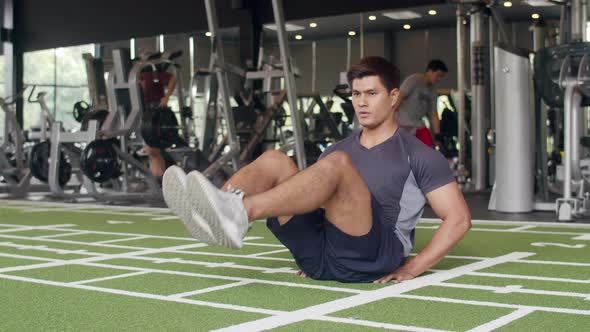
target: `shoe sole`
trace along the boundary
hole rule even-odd
[[[218,194],[214,191],[218,189],[213,186],[206,177],[199,172],[193,171],[187,175],[187,195],[196,208],[193,212],[201,215],[201,216],[209,225],[213,235],[219,244],[232,249],[240,249],[244,243],[240,240],[232,239],[223,226],[223,221],[220,216],[219,209],[215,201],[210,198]]]
[[[208,228],[206,221],[201,218],[198,214],[192,214],[193,207],[189,199],[186,194],[187,189],[186,180],[186,176],[183,170],[176,166],[172,166],[165,171],[162,182],[163,193],[164,199],[167,205],[181,220],[193,238],[211,244],[216,244],[213,236]]]

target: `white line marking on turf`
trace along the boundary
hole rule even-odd
[[[52,212],[63,211],[63,210],[56,208],[24,208],[20,210],[22,211],[20,212],[29,213],[48,212]]]
[[[448,283],[443,282],[433,286],[439,286],[452,288],[481,290],[490,291],[499,294],[519,293],[524,294],[544,295],[553,296],[576,297],[585,299],[590,297],[590,293],[561,292],[563,291],[552,291],[529,289],[524,288],[520,285],[512,285],[501,287],[468,284]]]
[[[263,237],[257,236],[247,236],[243,238],[243,241],[257,240],[263,239]]]
[[[529,264],[552,265],[573,266],[590,267],[590,263],[570,262],[555,261],[537,260],[529,260],[521,259],[523,260],[518,260],[510,263],[524,263]],[[478,260],[485,260],[491,257],[468,256],[464,256],[448,255],[443,258],[448,259],[455,259]],[[432,269],[430,270],[434,272],[438,272],[441,270]],[[411,253],[410,256],[416,256],[416,253]]]
[[[108,248],[125,249],[130,250],[153,249],[151,248],[140,247],[134,246],[128,246],[109,244],[96,244],[78,241],[61,240],[53,239],[38,239],[20,236],[6,235],[1,235],[0,233],[0,238],[14,239],[35,241],[56,243],[75,244],[73,245],[96,247]]]
[[[115,289],[85,285],[77,285],[69,283],[37,279],[17,276],[0,274],[0,278],[18,281],[55,286],[87,290],[126,296],[171,302],[184,303],[224,309],[263,314],[270,315],[275,315],[282,314],[282,311],[247,307],[243,306],[224,304],[212,302],[201,301],[182,298],[174,298],[166,296]]]
[[[80,285],[85,284],[102,281],[122,278],[140,275],[144,275],[150,272],[142,271],[138,271],[140,272],[134,272],[122,274],[111,276],[105,277],[86,280],[83,280],[74,282],[70,282],[69,284],[76,285]]]
[[[239,282],[223,285],[217,286],[186,292],[169,295],[169,297],[176,298],[182,298],[197,295],[215,291],[228,289],[230,288],[237,287],[250,284],[254,282],[252,281],[239,281]]]
[[[54,240],[47,240],[52,242],[91,246],[95,246],[108,248],[127,249],[135,250],[140,249],[150,249],[141,247],[134,246],[106,245],[107,241],[103,241],[104,245],[100,245],[101,242],[92,243],[76,241]],[[180,237],[159,236],[151,235],[144,235],[132,233],[109,232],[87,231],[91,234],[99,234],[134,237],[139,236],[144,236],[148,238],[156,238],[171,239],[187,241],[191,241],[192,239]],[[559,262],[555,261],[529,260],[531,261],[521,260],[518,262],[524,262],[534,264],[551,264],[560,265],[583,266],[590,266],[590,263]],[[177,250],[175,251],[188,254],[195,254],[216,256],[239,257],[246,257],[243,255],[237,255],[216,253],[212,253],[196,251],[193,252]],[[74,226],[78,226],[71,224],[66,224],[62,225],[51,225],[34,227],[34,229],[45,229],[71,231],[70,229],[60,229],[55,227]],[[447,258],[465,259],[482,260],[490,257],[464,256],[448,255]],[[245,245],[284,248],[284,246],[277,244],[251,243],[245,243]],[[287,261],[293,261],[292,259],[268,257],[250,257],[253,259]],[[0,235],[0,237],[20,239],[30,240],[34,240],[34,238],[14,236],[14,235]],[[0,224],[0,226],[4,225],[15,226],[19,225]]]
[[[516,252],[509,254],[466,265],[434,274],[424,276],[380,289],[309,307],[299,310],[232,326],[218,331],[261,331],[278,327],[350,308],[391,297],[403,293],[431,285],[467,274],[476,270],[482,269],[534,255],[534,253]]]
[[[135,256],[147,255],[159,253],[163,251],[163,249],[171,250],[178,249],[185,249],[200,245],[202,245],[198,243],[196,244],[181,245],[179,246],[155,249],[151,248],[130,253],[108,254],[96,257],[84,258],[58,262],[53,262],[37,264],[33,264],[28,266],[14,267],[0,268],[0,273],[12,272],[17,271],[36,269],[50,267],[54,267],[68,265],[72,265],[90,262],[94,262],[104,260],[120,258],[140,258]]]
[[[530,246],[541,247],[548,247],[552,246],[553,247],[557,247],[573,249],[580,249],[586,247],[586,245],[584,244],[571,245],[567,244],[560,243],[546,242],[535,242],[530,244],[532,245]]]
[[[91,230],[90,232],[93,234],[115,235],[122,236],[138,236],[143,235],[148,236],[152,238],[159,239],[166,239],[184,241],[191,241],[195,242],[195,239],[188,237],[183,237],[163,236],[147,234],[130,233],[122,232],[113,232],[97,231]],[[52,227],[51,230],[63,230],[58,228]]]
[[[312,284],[307,284],[287,282],[275,281],[270,280],[227,276],[211,274],[205,274],[179,271],[148,268],[133,267],[122,265],[115,265],[103,263],[83,263],[80,265],[118,269],[123,270],[144,271],[154,273],[167,274],[172,275],[205,278],[234,281],[241,281],[264,284],[300,288],[324,290],[328,291],[341,292],[355,294],[361,294],[369,291],[350,288],[343,288]]]
[[[153,213],[147,212],[151,208],[123,207],[119,207],[119,209],[107,209],[103,206],[85,206],[81,206],[73,208],[72,207],[56,208],[45,209],[37,208],[32,209],[30,208],[18,206],[5,206],[8,208],[18,209],[20,211],[26,213],[49,212],[77,212],[91,214],[101,214],[120,215],[140,217],[163,217],[162,214],[163,213],[171,212],[169,210],[153,211]],[[128,212],[135,210],[139,212]],[[88,210],[90,209],[97,209],[95,210]]]
[[[520,225],[529,225],[547,227],[569,228],[576,229],[590,229],[590,224],[585,224],[577,223],[567,224],[555,222],[546,222],[524,221],[517,221],[495,220],[491,220],[473,219],[471,224],[482,225],[513,225],[511,226]],[[436,218],[422,218],[419,220],[431,223],[441,223],[441,220]]]
[[[72,227],[77,226],[79,225],[73,224],[54,224],[46,225],[32,226],[28,225],[10,224],[0,224],[0,226],[7,227],[17,227],[38,228],[42,229],[56,227]]]
[[[256,243],[248,242],[250,243],[244,242],[244,245],[256,246],[265,247],[272,247],[279,248],[283,248],[285,247],[281,244],[272,244],[260,243]]]
[[[519,260],[515,263],[539,264],[546,265],[554,265],[573,266],[577,266],[590,267],[590,263],[567,262],[553,261],[530,260]]]
[[[590,240],[590,234],[583,234],[577,237],[573,238],[573,240]]]
[[[144,239],[149,238],[149,236],[134,236],[136,237],[132,237],[117,239],[108,240],[96,242],[92,242],[92,244],[106,244],[120,242],[130,241]]]
[[[9,233],[23,231],[32,230],[35,228],[29,227],[20,227],[18,228],[13,228],[0,230],[0,233]]]
[[[40,229],[44,229],[52,227],[72,227],[77,226],[79,225],[71,224],[56,224],[40,225],[36,225],[16,224],[0,223],[1,228],[2,227],[12,227],[25,228]]]
[[[130,233],[116,232],[106,232],[102,231],[86,230],[90,234],[108,235],[125,236],[131,237],[144,236],[148,238],[161,239],[166,239],[183,241],[190,242],[196,242],[196,240],[192,238],[188,237],[180,237],[164,236],[145,234]],[[54,230],[59,231],[73,231],[70,229],[61,229],[58,227],[73,226],[77,226],[79,225],[65,224],[63,225],[55,225],[34,227],[30,229]],[[273,244],[251,243],[246,243],[245,241],[244,245],[245,245],[286,248],[282,245]],[[92,245],[92,243],[80,242],[62,242],[65,243],[88,245]],[[262,239],[262,237],[247,237],[243,240],[255,240]],[[17,226],[19,225],[10,225],[10,227]],[[33,238],[27,238],[25,239],[35,239]],[[133,249],[133,247],[125,247],[129,248]],[[4,224],[0,224],[1,227]],[[79,231],[85,231],[84,229]]]
[[[523,309],[528,309],[538,311],[560,313],[590,316],[590,310],[586,310],[572,309],[548,307],[532,306],[513,304],[499,303],[482,301],[466,300],[462,300],[450,298],[427,296],[413,295],[409,295],[401,294],[396,297],[402,298],[418,300],[430,301],[446,303],[457,303],[462,304],[483,306],[504,308]]]
[[[22,231],[39,230],[54,230],[54,228],[59,227],[72,227],[77,226],[79,225],[69,224],[61,224],[53,225],[35,226],[18,225],[8,224],[0,224],[0,226],[11,227],[15,227],[14,229],[0,230],[0,233],[6,233]],[[73,231],[70,229],[66,229],[63,231]]]
[[[447,255],[443,258],[457,259],[474,260],[483,260],[488,259],[493,257],[470,256],[465,256],[451,255]],[[416,253],[411,253],[410,256],[415,256],[418,254]]]
[[[64,233],[49,235],[33,237],[36,239],[46,239],[59,237],[63,237],[77,235],[92,233],[89,231],[73,231],[68,233]]]
[[[522,289],[522,285],[508,285],[500,288],[499,287],[493,291],[498,294],[507,294],[512,293],[518,290]]]
[[[83,246],[121,249],[136,250],[146,250],[151,248],[132,246],[115,245],[106,243],[107,241],[102,242],[102,244],[98,242],[94,243],[75,241],[48,239],[43,240],[21,236],[9,235],[0,235],[0,238],[16,239],[23,240],[30,240],[46,242],[72,244]],[[220,256],[242,258],[249,258],[244,255],[225,254],[196,251],[187,251],[175,249],[170,251],[172,252],[193,255],[199,255]],[[293,262],[293,259],[266,257],[250,257],[250,259],[274,261],[278,261]],[[32,246],[30,247],[38,250],[50,251],[52,250],[46,250],[45,246]],[[198,248],[207,247],[208,245],[204,243],[199,243],[192,248]],[[114,235],[134,235],[127,233],[111,233]],[[160,238],[147,235],[146,238]],[[162,248],[162,252],[167,252],[166,248]],[[128,238],[120,240],[127,242]],[[189,240],[185,238],[178,238],[180,239]],[[103,232],[98,232],[98,234],[105,233]],[[91,233],[97,233],[96,231]],[[45,249],[38,249],[40,248],[45,248]]]
[[[532,225],[524,225],[522,226],[510,229],[508,230],[513,232],[526,230],[531,229],[536,227],[538,226]]]
[[[152,217],[151,220],[158,221],[169,220],[176,219],[180,219],[176,216],[165,216],[161,217]]]
[[[115,224],[132,224],[135,222],[131,221],[127,221],[111,220],[106,220],[106,223],[114,225]]]
[[[468,331],[469,332],[488,332],[493,331],[501,327],[509,324],[514,321],[524,317],[535,311],[535,310],[526,308],[528,309],[519,309],[509,314],[487,323],[479,326]]]
[[[517,279],[532,280],[549,281],[554,282],[577,283],[586,284],[590,284],[590,279],[586,280],[582,279],[556,278],[548,277],[530,276],[524,275],[504,274],[494,273],[473,272],[466,274],[468,275],[493,277],[502,278]]]
[[[119,210],[138,211],[143,212],[147,211],[156,212],[170,212],[170,209],[166,208],[144,207],[117,206],[112,205],[90,204],[82,204],[78,203],[74,204],[70,203],[48,202],[34,202],[23,200],[7,200],[2,203],[11,206],[22,207],[19,205],[38,206],[36,205],[47,206],[58,206],[63,207],[69,209],[75,208],[88,209],[104,209]]]
[[[68,254],[91,255],[91,256],[96,255],[102,255],[98,253],[91,253],[86,250],[82,249],[73,250],[48,248],[46,245],[31,245],[15,244],[11,242],[0,242],[0,247],[9,247],[14,248],[18,250],[33,250],[49,252],[53,252],[61,255]]]
[[[208,268],[216,268],[225,267],[234,269],[238,269],[258,271],[265,274],[282,273],[294,274],[298,272],[291,267],[283,267],[275,268],[265,267],[261,267],[249,265],[243,265],[237,264],[233,262],[221,262],[223,263],[202,261],[186,260],[182,258],[169,258],[143,257],[138,257],[135,255],[128,257],[122,254],[120,257],[123,258],[132,258],[134,259],[151,261],[156,264],[163,264],[167,263],[184,264],[191,265],[204,266]]]
[[[52,259],[39,257],[33,256],[17,255],[4,253],[0,253],[0,257],[4,257],[20,259],[31,260],[44,261],[49,262],[53,262],[62,261],[60,260]]]
[[[425,332],[447,332],[449,331],[421,327],[409,326],[378,322],[362,320],[336,317],[328,316],[322,316],[320,317],[314,317],[313,320],[342,323],[370,327],[400,331]]]
[[[176,250],[175,253],[179,253],[192,255],[196,255],[217,256],[222,257],[243,258],[247,258],[259,260],[275,261],[290,262],[294,263],[294,259],[285,258],[269,257],[249,257],[244,255],[234,254],[229,254],[212,252],[200,251],[194,251]]]
[[[289,249],[280,249],[278,250],[271,251],[267,252],[264,252],[253,254],[246,255],[245,257],[259,257],[261,256],[274,254],[278,253],[289,252]]]
[[[239,311],[265,314],[270,315],[278,315],[284,313],[280,311],[254,308],[236,305],[223,304],[212,302],[201,301],[169,296],[165,296],[106,288],[69,283],[57,282],[16,276],[0,274],[0,278],[40,284],[87,290],[126,296],[153,299],[170,302],[176,302]],[[367,321],[333,317],[316,317],[315,320],[346,323],[363,326],[384,328],[405,331],[428,332],[446,332],[448,331],[416,327]],[[301,285],[297,284],[297,286],[308,288],[314,285]],[[279,285],[284,283],[275,283]],[[246,280],[244,282],[251,282]],[[345,290],[353,291],[348,289]]]
[[[546,235],[574,235],[572,236],[584,235],[584,233],[576,232],[554,231],[530,230],[525,229],[519,230],[516,228],[499,229],[497,228],[490,228],[472,227],[469,231],[482,232],[509,233],[535,234]],[[416,229],[436,229],[440,226],[416,226]],[[536,226],[530,225],[528,226],[521,226],[524,227],[538,227]]]

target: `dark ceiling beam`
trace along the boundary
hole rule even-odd
[[[160,34],[168,34],[207,31],[206,15],[203,0],[144,0],[140,1],[118,0],[100,0],[96,1],[78,0],[19,0],[23,6],[23,10],[17,20],[23,22],[22,43],[25,51],[98,42],[103,42],[153,36]],[[365,0],[360,2],[356,0],[284,0],[285,20],[294,20],[307,18],[329,16],[388,9],[402,8],[445,3],[441,0]],[[218,10],[220,27],[235,27],[249,18],[243,18],[244,11],[232,9],[232,0],[216,0]],[[271,0],[253,0],[258,19],[265,24],[273,21]]]
[[[287,21],[311,18],[333,16],[357,13],[406,8],[430,5],[438,5],[448,3],[444,0],[399,0],[395,1],[389,0],[339,0],[335,1],[329,0],[284,0],[283,4],[285,19]],[[270,0],[257,0],[258,7],[257,10],[263,22],[268,23],[273,21],[272,8]]]

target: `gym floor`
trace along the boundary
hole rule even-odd
[[[512,215],[486,212],[478,208],[487,204],[484,194],[466,194],[474,217],[474,226],[457,248],[425,275],[407,282],[386,285],[325,282],[295,276],[296,267],[289,253],[266,228],[264,222],[257,222],[248,234],[243,250],[234,251],[197,242],[189,237],[179,220],[165,208],[109,206],[9,200],[0,200],[0,290],[0,302],[6,304],[0,314],[0,330],[218,330],[253,331],[272,329],[287,331],[314,330],[367,331],[379,328],[400,331],[519,331],[535,329],[569,331],[586,330],[590,323],[590,223],[555,223],[551,213]],[[438,221],[429,217],[428,210],[417,230],[416,251],[424,247],[437,227]],[[487,216],[494,221],[477,220]],[[527,221],[501,221],[516,218]]]

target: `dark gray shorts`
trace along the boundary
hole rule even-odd
[[[280,225],[277,218],[267,218],[267,226],[279,240],[284,245],[289,249],[300,269],[313,279],[326,280],[336,280],[342,282],[372,282],[392,272],[404,263],[403,246],[394,232],[394,225],[385,225],[381,220],[382,211],[380,205],[371,197],[373,224],[371,230],[364,236],[352,236],[343,232],[327,220],[323,209],[319,209],[309,213],[295,216],[284,225]]]

